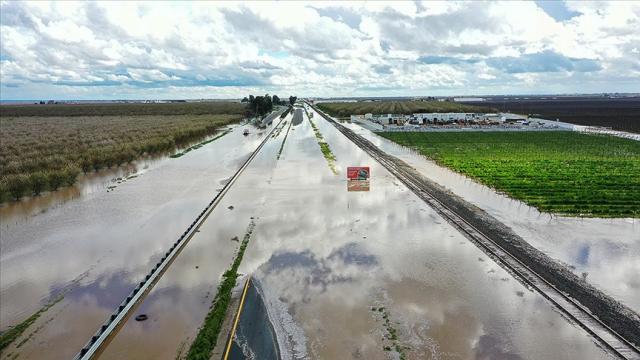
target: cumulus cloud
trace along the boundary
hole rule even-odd
[[[1,99],[146,98],[213,98],[240,97],[250,92],[308,96],[435,95],[506,93],[640,91],[640,2],[599,3],[571,2],[550,4],[542,2],[376,2],[178,3],[22,2],[6,1],[0,3],[0,95]]]

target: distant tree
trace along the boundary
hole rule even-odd
[[[246,103],[250,101],[249,100],[247,97],[244,97],[241,101],[242,103]]]
[[[277,95],[273,95],[272,98],[272,104],[276,105],[280,105],[281,104],[280,101],[279,97]]]
[[[289,99],[290,105],[294,105],[297,99],[297,97],[295,96],[290,96]]]
[[[264,103],[266,111],[267,112],[271,111],[273,107],[272,97],[268,94],[265,94],[264,99]]]
[[[272,111],[274,103],[273,99],[268,93],[263,96],[258,96],[250,95],[248,99],[247,110],[248,115],[258,116],[262,116]],[[281,100],[274,95],[279,102]]]

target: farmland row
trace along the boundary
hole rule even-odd
[[[603,136],[587,135],[568,132],[546,133],[453,133],[380,133],[384,137],[412,148],[441,164],[473,178],[514,198],[521,200],[542,211],[567,215],[606,217],[640,217],[640,143],[630,140]]]
[[[319,108],[333,116],[340,117],[347,117],[353,114],[364,114],[368,113],[377,114],[385,114],[389,113],[404,114],[420,113],[441,112],[489,112],[487,108],[451,102],[429,101],[378,101],[374,102],[353,102],[331,103],[322,103],[318,104]]]
[[[144,155],[170,151],[214,133],[223,126],[240,120],[242,115],[228,114],[213,115],[125,116],[35,117],[17,117],[3,118],[0,127],[0,136],[2,140],[0,147],[0,166],[2,170],[0,177],[0,202],[58,189],[63,186],[74,184],[80,173],[87,173],[128,163]]]
[[[196,103],[159,103],[155,104],[135,103],[121,104],[123,103],[88,104],[22,105],[4,105],[0,106],[0,117],[64,117],[87,116],[131,116],[154,115],[199,115],[232,114],[241,115],[245,113],[246,109],[244,104],[233,102],[198,102]]]

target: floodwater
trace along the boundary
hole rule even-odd
[[[385,170],[316,114],[314,120],[336,157],[337,176],[329,168],[306,117],[298,126],[291,127],[279,161],[277,155],[286,131],[270,139],[103,352],[101,359],[166,359],[184,356],[208,310],[222,274],[231,265],[240,242],[251,226],[255,225],[240,270],[259,281],[267,314],[273,324],[283,358],[372,359],[397,358],[402,351],[408,359],[439,358],[596,359],[609,357],[582,329],[564,319],[544,298],[519,283]],[[215,191],[249,153],[238,130],[173,162],[181,171],[161,173],[152,181],[152,170],[140,177],[138,189],[135,181],[102,196],[104,201],[130,185],[131,189],[118,200],[121,207],[96,207],[89,211],[68,211],[45,221],[34,221],[37,236],[26,230],[12,239],[38,239],[35,249],[14,261],[14,273],[20,265],[26,274],[13,274],[13,282],[27,288],[41,289],[41,299],[79,279],[62,303],[52,309],[53,320],[24,345],[20,358],[59,358],[73,356],[112,310],[153,265],[155,260],[209,201]],[[346,166],[371,166],[370,191],[347,192]],[[12,297],[14,319],[28,293],[23,289],[23,297]],[[156,196],[165,192],[178,194],[172,201]],[[255,148],[260,138],[246,139],[246,145]],[[139,206],[142,191],[151,199]],[[148,320],[138,322],[133,317],[146,313]],[[162,189],[175,181],[173,191]],[[50,216],[58,208],[38,216]],[[76,222],[68,213],[83,218]],[[70,207],[83,199],[64,204]]]
[[[238,244],[233,238],[242,239],[250,222],[256,224],[240,269],[240,273],[251,274],[261,285],[263,300],[277,336],[282,358],[385,359],[394,354],[395,345],[399,346],[408,358],[513,358],[543,359],[608,358],[586,333],[563,318],[539,295],[523,286],[460,234],[370,158],[316,115],[314,120],[337,157],[338,175],[333,174],[321,152],[308,120],[291,129],[279,161],[276,157],[284,134],[271,140],[257,156],[136,312],[148,314],[149,320],[140,323],[130,318],[102,355],[102,359],[137,358],[172,358],[185,354],[205,316],[221,274],[230,264]],[[372,177],[369,192],[347,192],[345,168],[353,165],[371,166]],[[398,340],[384,340],[390,331],[383,317],[386,312]]]
[[[229,350],[229,359],[234,360],[248,360],[252,359],[271,360],[276,360],[280,359],[276,335],[263,300],[264,296],[259,288],[259,284],[255,279],[249,282],[243,308],[239,318],[237,326],[233,340]]]
[[[344,125],[371,141],[386,152],[403,160],[418,170],[425,176],[435,181],[474,204],[480,207],[510,227],[518,234],[537,248],[552,257],[566,264],[575,273],[636,311],[640,313],[640,243],[640,219],[608,219],[563,217],[542,213],[520,201],[512,199],[457,173],[436,164],[413,150],[385,139],[358,125],[345,123]]]
[[[128,174],[115,174],[89,182],[81,182],[85,187],[77,190],[74,198],[32,211],[35,207],[15,206],[3,208],[1,223],[0,288],[0,326],[2,331],[22,321],[42,307],[49,300],[63,293],[64,299],[44,314],[24,335],[37,329],[37,333],[20,348],[20,358],[72,358],[113,310],[147,273],[162,255],[180,235],[262,140],[266,133],[253,131],[248,137],[241,134],[245,126],[236,126],[231,133],[181,157],[173,159],[166,157],[136,164],[136,173],[124,182],[111,182],[113,176],[122,177]],[[8,348],[3,355],[14,351]],[[64,196],[54,192],[53,196]]]

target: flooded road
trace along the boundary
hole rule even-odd
[[[50,299],[62,294],[64,298],[40,318],[24,335],[37,330],[37,335],[20,347],[20,358],[42,358],[44,353],[50,358],[72,358],[110,313],[147,273],[166,249],[174,242],[261,141],[266,132],[260,134],[252,129],[252,134],[246,137],[241,134],[245,126],[236,126],[231,133],[181,157],[173,159],[167,157],[142,164],[135,176],[119,183],[102,178],[80,190],[77,197],[42,211],[29,213],[18,207],[15,213],[3,212],[0,263],[0,304],[1,331],[18,323],[37,311]],[[116,187],[108,190],[107,185]]]
[[[566,320],[543,297],[525,287],[469,241],[382,167],[316,114],[313,119],[336,158],[337,175],[330,168],[307,118],[292,123],[283,146],[286,130],[275,133],[144,300],[100,356],[104,359],[172,359],[184,355],[209,309],[222,273],[230,266],[241,239],[255,223],[240,270],[257,280],[284,359],[353,359],[428,358],[591,359],[610,358],[584,331]],[[124,208],[78,212],[85,218],[77,223],[59,215],[43,223],[68,222],[66,233],[58,234],[55,227],[34,237],[52,238],[48,242],[38,241],[34,248],[46,248],[38,261],[47,262],[42,265],[23,262],[38,253],[25,250],[21,263],[15,259],[14,272],[23,264],[28,274],[13,274],[13,282],[27,288],[39,284],[42,299],[78,279],[77,284],[43,321],[42,330],[20,350],[20,358],[61,358],[73,356],[110,312],[155,263],[154,254],[161,254],[211,198],[213,193],[258,142],[259,136],[243,141],[238,128],[233,133],[177,160],[174,166],[193,172],[162,179],[126,193],[121,200],[136,210]],[[370,166],[371,172],[370,191],[347,192],[346,166]],[[148,198],[156,196],[175,179],[173,191],[186,198],[177,203],[167,199],[149,200],[147,205],[136,206],[146,188]],[[179,186],[199,182],[201,199]],[[68,275],[65,280],[52,281],[59,275],[57,266]],[[16,319],[20,301],[15,298],[13,314]],[[146,314],[146,321],[135,321],[135,315]],[[91,269],[83,278],[82,273],[82,265]],[[99,232],[94,225],[97,220],[103,225]],[[101,196],[114,196],[122,188]],[[144,212],[156,214],[148,219]]]
[[[268,314],[276,331],[283,358],[338,358],[387,359],[403,354],[408,359],[437,358],[514,358],[543,359],[608,358],[607,354],[597,347],[585,332],[568,322],[539,295],[523,286],[454,229],[380,166],[318,116],[313,119],[337,158],[338,175],[334,175],[322,154],[308,120],[292,126],[279,160],[277,156],[284,135],[272,139],[249,167],[136,312],[148,314],[150,319],[142,323],[130,318],[100,358],[173,358],[185,353],[210,305],[211,293],[233,257],[234,252],[250,221],[255,220],[255,226],[239,272],[249,274],[260,284]],[[346,166],[371,166],[370,192],[347,192]]]
[[[557,216],[542,213],[520,201],[512,199],[470,179],[438,165],[412,150],[383,138],[355,124],[343,123],[348,127],[386,152],[403,160],[418,170],[423,175],[437,182],[472,203],[480,207],[514,230],[519,235],[541,251],[564,263],[577,274],[636,311],[640,312],[640,261],[640,219],[614,219],[576,218]]]

